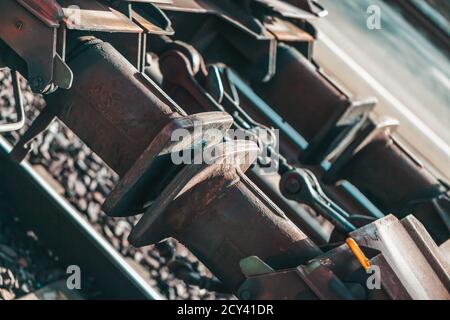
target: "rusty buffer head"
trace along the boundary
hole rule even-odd
[[[129,242],[137,247],[156,243],[168,237],[175,238],[185,245],[208,266],[213,273],[234,293],[245,279],[239,265],[240,261],[247,257],[256,255],[275,269],[283,269],[297,266],[321,254],[320,249],[279,210],[243,173],[254,162],[258,148],[253,142],[237,140],[211,146],[212,161],[185,166],[171,182],[164,191],[152,204],[130,234]],[[206,154],[211,154],[207,149]]]

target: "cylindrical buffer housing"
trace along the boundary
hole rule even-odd
[[[192,252],[206,262],[211,271],[233,290],[237,288],[245,278],[240,269],[239,262],[243,259],[250,256],[257,256],[276,270],[296,267],[321,254],[319,248],[265,197],[254,193],[255,186],[245,176],[239,177],[232,175],[223,180],[213,178],[203,184],[171,205],[168,212],[178,212],[178,216],[184,216],[183,225],[178,221],[173,231],[175,237],[188,246]],[[205,206],[196,207],[196,204],[203,203],[211,196],[215,199]],[[224,186],[221,191],[217,186]]]
[[[226,164],[215,164],[206,167],[193,176],[186,173],[192,168],[186,168],[179,175],[189,177],[183,190],[171,200],[163,210],[157,201],[153,210],[149,210],[134,228],[130,236],[130,243],[139,246],[155,243],[167,237],[173,237],[185,245],[234,293],[245,279],[239,264],[242,259],[251,256],[257,256],[273,268],[278,270],[296,267],[321,254],[321,250],[274,205],[242,172],[237,166]],[[173,184],[185,183],[181,178]]]
[[[299,52],[295,49],[283,44],[279,44],[277,51],[277,70],[275,75],[267,82],[262,83],[256,82],[252,85],[253,89],[262,97],[308,141],[310,141],[317,137],[320,132],[331,123],[333,123],[346,111],[350,104],[349,99],[330,81],[319,72],[316,67]]]
[[[48,97],[48,103],[56,112],[58,117],[113,169],[120,175],[124,175],[155,137],[170,120],[180,116],[176,111],[177,107],[145,77],[141,74],[116,50],[110,44],[92,37],[87,37],[79,40],[79,44],[69,53],[67,61],[74,74],[74,84],[70,90],[60,90]]]
[[[403,217],[412,213],[427,227],[435,241],[439,244],[447,240],[449,235],[448,229],[439,214],[439,210],[433,202],[433,200],[446,193],[446,189],[441,182],[428,171],[399,144],[387,131],[378,134],[353,157],[338,173],[335,180],[344,179],[349,181],[359,189],[385,213],[393,213],[398,217]]]

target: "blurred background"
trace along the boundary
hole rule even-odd
[[[313,23],[320,30],[319,40],[315,48],[315,56],[317,61],[332,77],[346,88],[352,96],[359,98],[375,95],[381,104],[375,109],[379,114],[388,115],[398,119],[401,124],[398,130],[398,135],[421,159],[430,163],[441,175],[450,178],[449,162],[450,156],[450,54],[450,1],[444,0],[322,0],[318,2],[328,11],[328,16]],[[373,13],[367,10],[372,6],[379,8],[381,29],[368,29],[367,20]]]

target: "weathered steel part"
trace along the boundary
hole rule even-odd
[[[448,263],[421,223],[414,216],[409,216],[400,221],[392,215],[389,215],[357,230],[349,234],[359,245],[375,249],[380,251],[412,299],[450,299],[450,268]]]
[[[170,19],[165,15],[163,11],[153,4],[149,3],[132,3],[131,12],[131,16],[134,21],[148,32],[148,33],[162,35],[173,35],[174,31],[171,25]]]
[[[77,36],[90,35],[94,32],[96,37],[110,43],[137,68],[141,70],[145,62],[145,56],[142,49],[146,46],[146,32],[128,16],[101,2],[96,0],[60,0],[63,7],[64,17],[62,26],[59,30],[60,34],[67,33],[69,38],[74,37],[72,34],[77,32]]]
[[[412,213],[426,226],[438,244],[448,239],[450,232],[444,222],[445,220],[440,217],[441,213],[436,207],[433,201],[448,192],[443,184],[429,172],[390,135],[389,130],[382,130],[377,132],[361,147],[354,150],[354,156],[347,161],[338,174],[334,173],[335,180],[344,179],[348,180],[360,190],[384,212],[390,212],[402,218],[407,214]],[[444,205],[442,214],[448,217],[449,213]]]
[[[389,298],[393,300],[410,300],[412,299],[410,295],[403,284],[389,264],[381,253],[370,259],[371,265],[379,268],[381,285],[388,297],[383,299]],[[371,294],[377,299],[380,299],[379,295],[376,294],[378,290],[375,290],[375,295]],[[372,293],[374,290],[371,290]]]
[[[57,3],[53,1],[46,3],[42,2],[39,6],[36,2],[31,6],[31,1],[20,2],[30,4],[26,7],[13,0],[5,0],[0,2],[0,38],[26,63],[27,69],[24,75],[29,80],[30,86],[34,92],[41,93],[47,91],[51,86],[53,77],[54,59],[56,52],[56,27],[59,22],[59,11]],[[53,15],[53,23],[47,24],[42,21],[37,15],[46,21]],[[9,66],[17,71],[18,67],[15,65]],[[40,42],[35,42],[37,38]],[[32,11],[28,11],[30,7]]]
[[[34,15],[39,19],[50,27],[58,27],[61,20],[63,16],[63,12],[61,7],[56,0],[41,1],[27,0],[15,0],[18,2],[24,7],[26,8]]]
[[[322,139],[316,139],[310,142],[306,151],[302,156],[302,161],[309,164],[319,164],[325,161],[330,162],[342,152],[354,139],[359,132],[364,129],[371,113],[376,106],[377,102],[376,98],[368,98],[360,101],[352,102],[348,109],[345,112],[329,130],[322,135]]]
[[[200,114],[196,114],[173,120],[162,129],[134,164],[130,170],[123,176],[119,182],[111,192],[103,205],[103,210],[110,216],[126,216],[140,213],[144,211],[143,204],[156,198],[169,181],[184,167],[181,165],[175,166],[170,159],[172,153],[191,148],[192,144],[199,143],[207,146],[215,142],[213,137],[207,135],[208,130],[218,130],[224,135],[226,130],[232,125],[233,120],[229,115],[223,112],[205,112]],[[174,141],[172,134],[177,130],[183,130],[185,135],[179,140]],[[159,180],[159,184],[154,182]]]
[[[281,175],[280,186],[280,192],[289,199],[304,203],[310,206],[332,222],[340,232],[346,234],[357,229],[350,220],[351,216],[324,193],[317,179],[313,173],[306,169],[301,169],[297,168],[286,172]]]
[[[195,73],[189,61],[202,59],[197,52],[190,51],[186,53],[197,57],[188,59],[185,55],[176,50],[169,50],[161,55],[159,64],[163,75],[163,88],[181,105],[189,112],[198,112],[204,110],[225,110],[231,114],[239,112],[232,107],[227,93],[222,94],[222,104],[217,103],[209,94],[207,89],[197,81],[208,79],[213,71],[210,67],[210,74],[203,74],[201,70]],[[260,188],[285,212],[287,216],[311,238],[317,243],[325,243],[329,236],[322,231],[323,227],[316,222],[305,209],[299,206],[293,207],[289,200],[293,197],[286,197],[282,195],[284,189],[278,187],[281,176],[275,173],[270,177],[262,176],[252,169],[246,173],[256,185]],[[358,225],[372,221],[369,217],[362,216],[363,211],[357,209],[349,212],[360,214],[350,216],[321,192],[320,199],[313,198],[311,193],[305,194],[305,190],[313,190],[309,188],[303,188],[301,194],[293,196],[300,203],[307,204],[324,213],[324,216],[332,218],[342,235],[355,229],[354,224]],[[353,122],[348,119],[361,113],[355,111],[346,116],[347,122]],[[227,86],[219,75],[218,80],[223,88]],[[253,120],[249,118],[248,123],[254,124]],[[244,114],[240,113],[239,118],[244,118]],[[314,188],[319,185],[316,181]],[[314,189],[313,194],[318,194]],[[195,68],[200,70],[204,68]]]
[[[440,245],[439,248],[442,255],[447,261],[448,264],[450,264],[450,239],[448,239],[448,240]]]
[[[140,72],[144,68],[146,61],[147,34],[169,35],[174,33],[167,16],[157,7],[151,3],[113,2],[114,6],[110,6],[103,2],[88,0],[60,0],[63,6],[64,18],[61,33],[66,32],[72,33],[76,32],[80,35],[90,35],[94,32],[97,37],[105,41],[109,42],[129,60]]]
[[[408,203],[418,199],[422,199],[433,198],[442,193],[441,184],[428,172],[423,167],[419,162],[403,149],[401,145],[386,131],[382,131],[360,150],[355,155],[346,165],[342,170],[340,177],[344,177],[348,179],[369,196],[375,198],[377,203],[387,211],[392,210],[399,206],[401,207]]]
[[[163,87],[183,108],[187,112],[191,114],[202,111],[225,110],[196,80],[196,76],[206,77],[206,69],[202,57],[194,50],[185,54],[178,50],[169,50],[161,55],[159,63],[161,72],[163,76]]]
[[[244,300],[318,300],[318,298],[308,286],[299,276],[296,270],[289,269],[271,273],[250,277],[242,284],[237,293],[238,298]]]
[[[276,46],[276,37],[264,27],[263,23],[254,15],[251,9],[241,3],[231,0],[217,2],[203,0],[198,2],[188,1],[175,1],[173,5],[165,5],[159,6],[171,17],[178,39],[191,43],[207,57],[209,62],[222,62],[232,66],[244,73],[251,79],[255,81],[265,81],[271,78],[275,70]],[[195,16],[195,23],[192,23],[192,12]],[[253,50],[247,50],[250,45]],[[211,32],[212,28],[216,30]]]
[[[326,167],[326,171],[322,177],[322,179],[325,183],[332,184],[336,183],[341,178],[341,173],[343,169],[359,150],[361,150],[377,136],[381,133],[391,133],[395,131],[399,125],[399,123],[396,119],[385,117],[375,120],[374,119],[366,118],[358,128],[353,132],[336,138],[334,145],[327,150],[328,154],[324,154],[324,158],[327,163]]]
[[[144,32],[143,30],[126,16],[114,9],[96,0],[59,0],[60,4],[63,6],[64,16],[63,20],[68,30],[79,30],[103,32],[115,32],[138,33]]]
[[[348,300],[354,300],[353,296],[349,290],[333,272],[325,266],[320,265],[310,272],[305,272],[304,267],[300,266],[292,270],[284,270],[250,278],[239,289],[237,294],[240,299],[247,300]]]
[[[292,300],[296,299],[303,300],[330,299],[336,300],[361,299],[378,299],[387,297],[383,287],[375,292],[369,292],[365,286],[367,275],[362,269],[361,266],[353,254],[346,245],[341,245],[313,259],[307,263],[293,268],[282,270],[264,270],[266,271],[247,275],[247,278],[240,287],[237,294],[239,298],[247,300],[251,299],[274,300]]]
[[[248,0],[244,1],[226,0],[221,1],[201,0],[194,1],[178,0],[173,0],[171,5],[159,5],[164,10],[200,13],[214,15],[242,31],[243,31],[255,38],[260,39],[265,39],[271,36],[264,29],[262,25],[252,14]]]
[[[309,12],[285,2],[276,0],[237,1],[229,0],[220,1],[202,0],[193,1],[187,0],[172,0],[171,3],[164,4],[160,4],[159,7],[168,11],[177,11],[181,12],[203,14],[207,13],[218,17],[246,32],[260,38],[264,37],[260,22],[255,20],[260,17],[252,17],[256,14],[262,12],[269,12],[274,15],[278,15],[284,18],[299,20],[312,19],[317,17]],[[260,7],[264,8],[261,11]]]
[[[202,2],[198,1],[184,0],[172,0],[170,1],[171,2],[158,4],[159,7],[164,10],[171,11],[179,11],[193,13],[207,13],[208,9],[204,6]]]
[[[207,265],[210,270],[234,293],[245,278],[239,267],[240,261],[245,257],[256,255],[273,268],[282,269],[297,266],[320,254],[320,249],[297,228],[243,173],[254,160],[258,149],[255,143],[241,141],[234,141],[214,146],[214,161],[199,165],[189,165],[184,168],[151,206],[132,231],[128,240],[136,247],[158,242],[168,237],[174,237],[186,246]],[[258,232],[248,232],[249,225]]]
[[[191,144],[209,144],[212,137],[207,136],[202,130],[211,129],[222,132],[228,129],[232,123],[230,116],[222,112],[213,112],[183,117],[185,113],[150,80],[139,72],[109,44],[92,37],[79,39],[79,44],[72,49],[68,56],[69,63],[75,72],[78,81],[71,90],[57,92],[47,97],[48,105],[15,147],[11,155],[22,160],[28,149],[24,146],[49,125],[56,116],[60,119],[89,146],[114,170],[123,178],[106,202],[104,208],[107,213],[114,216],[125,216],[142,212],[144,203],[153,198],[160,192],[179,168],[173,165],[170,158],[170,153],[181,148],[189,148]],[[178,143],[172,140],[171,133],[178,129],[185,130],[190,138]]]
[[[287,43],[293,46],[303,54],[308,60],[312,60],[314,40],[317,38],[317,29],[309,22],[314,16],[285,2],[269,0],[258,0],[253,2],[254,6],[261,5],[262,7],[258,16],[266,29],[273,34],[277,41]],[[269,13],[267,12],[267,8],[271,9]]]
[[[308,141],[321,140],[330,127],[341,117],[351,104],[347,96],[336,87],[316,69],[317,68],[301,54],[293,48],[283,44],[279,44],[277,50],[277,69],[276,73],[272,79],[266,83],[253,83],[253,87],[257,93],[276,109],[276,111],[294,127]]]
[[[266,16],[263,21],[265,28],[275,36],[278,41],[283,42],[306,42],[311,43],[314,41],[314,37],[310,34],[288,21],[283,20],[275,16]]]
[[[312,215],[303,205],[297,202],[286,199],[281,193],[278,186],[280,178],[279,174],[265,175],[261,175],[252,170],[249,170],[245,173],[281,210],[285,213],[288,218],[319,246],[328,243],[329,239],[329,234],[323,225],[323,221],[319,221],[316,216]]]
[[[71,90],[65,91],[59,91],[48,97],[48,106],[57,105],[57,116],[84,141],[114,170],[120,175],[125,174],[166,124],[180,116],[178,107],[167,103],[159,98],[160,93],[154,88],[152,83],[145,80],[134,67],[109,44],[91,37],[83,39],[84,41],[73,53],[68,55],[68,62],[73,70],[77,80]]]
[[[347,145],[347,137],[351,137],[360,130],[374,104],[374,100],[368,99],[351,105],[330,131],[324,135],[326,142],[308,145],[305,140],[282,118],[268,105],[237,75],[229,69],[221,68],[221,75],[224,83],[231,83],[238,98],[239,104],[253,120],[269,127],[275,127],[280,129],[279,150],[289,163],[299,165],[298,158],[306,148],[305,156],[309,154],[310,150],[317,150],[321,155],[317,158],[324,159],[326,154],[334,155],[339,153],[342,148]],[[349,183],[345,182],[334,185],[323,185],[324,191],[347,212],[378,218],[384,216],[362,193]],[[292,210],[292,201],[288,202],[280,198],[281,201],[275,201],[292,220],[317,243],[322,243],[324,238],[328,240],[324,233],[315,231],[319,225],[300,212],[303,210]],[[270,179],[275,181],[276,192],[272,191],[273,187],[265,188],[261,183],[257,185],[274,200],[282,195],[277,196],[279,181],[275,179]],[[323,174],[323,167],[317,165],[308,167],[320,178]],[[252,175],[252,180],[259,179],[256,175]],[[313,151],[310,156],[316,156]],[[354,221],[357,227],[359,225]]]
[[[204,54],[209,63],[224,63],[245,74],[249,80],[266,82],[274,75],[276,63],[276,45],[278,41],[285,41],[293,44],[310,58],[312,46],[316,33],[315,29],[306,19],[312,16],[300,9],[280,1],[271,0],[251,1],[242,2],[230,0],[222,1],[176,1],[170,5],[161,5],[162,9],[167,11],[174,23],[174,27],[177,31],[177,38],[192,44]],[[201,19],[204,23],[198,23]],[[249,46],[253,50],[248,50]]]
[[[188,52],[182,53],[178,50],[169,50],[161,55],[159,60],[159,64],[163,77],[163,87],[175,100],[185,110],[189,113],[216,110],[225,110],[224,106],[218,103],[197,80],[199,78],[207,78],[206,72],[204,67],[194,67],[192,61],[201,61],[197,64],[203,66],[203,60],[196,50],[191,50]],[[304,232],[316,243],[322,244],[327,241],[328,236],[321,231],[321,227],[309,213],[299,206],[295,206],[282,195],[278,187],[278,183],[280,176],[276,173],[270,176],[262,175],[253,170],[248,170],[246,174],[277,206],[281,208],[286,215]],[[221,82],[222,86],[227,85]],[[186,57],[187,54],[190,58]]]

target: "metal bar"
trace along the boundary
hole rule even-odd
[[[87,221],[60,196],[40,177],[35,173],[30,165],[26,163],[19,165],[8,156],[11,146],[0,136],[0,192],[5,193],[14,205],[18,217],[29,227],[35,231],[38,236],[47,246],[51,247],[63,265],[79,265],[82,272],[82,287],[85,280],[92,276],[95,280],[95,284],[103,291],[95,298],[102,299],[162,299],[160,295],[120,256],[106,240],[99,235]]]

